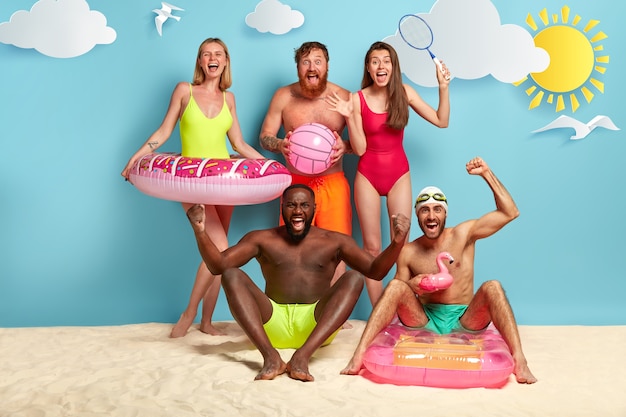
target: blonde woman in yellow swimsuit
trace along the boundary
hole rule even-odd
[[[244,140],[236,113],[235,96],[227,90],[232,84],[229,52],[224,42],[217,38],[208,38],[201,43],[198,50],[193,83],[181,82],[174,89],[167,112],[161,125],[129,160],[121,175],[128,179],[131,168],[136,160],[149,153],[154,152],[169,139],[178,121],[182,145],[181,155],[190,157],[213,158],[229,158],[225,137],[227,136],[233,149],[242,156],[248,158],[265,158]],[[200,302],[203,302],[200,331],[210,334],[221,334],[211,323],[220,288],[221,276],[212,275],[202,262],[198,269],[188,305],[171,332],[170,337],[181,337],[185,335],[195,319]],[[227,235],[234,206],[219,206],[205,205],[207,220],[207,232],[221,251],[228,247]],[[193,204],[183,203],[185,213]]]

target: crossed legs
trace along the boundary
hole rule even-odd
[[[303,381],[313,381],[314,379],[309,370],[310,359],[314,353],[324,342],[333,333],[347,320],[354,307],[363,288],[363,276],[355,271],[348,271],[341,277],[337,281],[319,301],[315,310],[316,326],[303,345],[295,351],[290,361],[285,364],[276,348],[273,347],[262,325],[269,320],[272,314],[272,306],[267,296],[256,285],[244,271],[235,268],[224,271],[222,283],[231,312],[234,318],[261,354],[263,358],[263,367],[254,379],[259,380],[265,380],[272,379],[286,371],[291,378]]]

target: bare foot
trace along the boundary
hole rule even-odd
[[[358,375],[362,367],[362,361],[357,359],[354,355],[353,357],[348,364],[340,373],[340,374],[347,375]]]
[[[254,380],[271,380],[280,375],[285,373],[287,366],[282,360],[276,351],[276,355],[270,359],[265,359],[263,368],[257,375]]]
[[[514,372],[517,382],[521,384],[533,384],[537,382],[537,378],[533,375],[527,365],[523,364],[515,367]]]
[[[291,361],[287,365],[287,370],[289,377],[293,379],[298,380],[305,382],[314,381],[314,377],[309,373],[308,366],[308,361],[300,361],[296,360],[292,357]]]
[[[178,321],[174,326],[170,334],[170,338],[175,338],[182,337],[186,335],[188,330],[191,326],[195,317],[195,316],[192,317],[185,312],[183,312],[180,317]]]
[[[199,329],[202,332],[207,334],[216,336],[225,335],[226,333],[220,330],[213,326],[210,322],[206,323],[202,321],[200,324]]]

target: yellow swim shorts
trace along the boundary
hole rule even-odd
[[[317,324],[314,315],[314,311],[317,303],[311,304],[279,304],[270,299],[273,309],[272,315],[268,321],[263,325],[265,331],[270,341],[275,348],[291,348],[296,349],[301,347],[308,338]],[[321,346],[325,346],[331,343],[339,330],[338,328]]]

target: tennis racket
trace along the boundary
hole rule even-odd
[[[404,16],[399,20],[398,27],[399,32],[404,42],[414,49],[427,51],[441,72],[444,73],[443,66],[439,60],[429,48],[432,46],[434,38],[432,30],[426,21],[418,15],[409,14]],[[446,80],[448,80],[450,76],[446,75]]]

